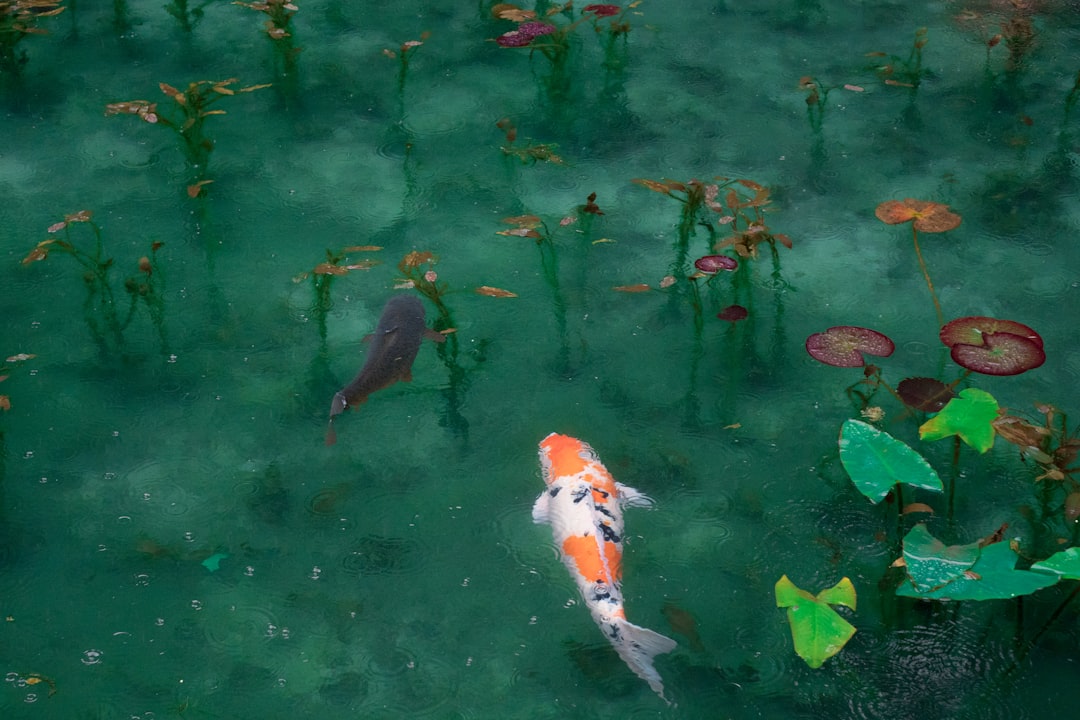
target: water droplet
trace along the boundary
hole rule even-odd
[[[286,683],[286,682],[285,678],[278,678],[277,683],[279,687],[285,687]]]
[[[200,600],[191,600],[191,607],[197,611],[202,609],[203,605]]]
[[[25,703],[32,703],[37,701],[38,697],[36,693],[28,693],[25,697]]]
[[[91,649],[84,652],[81,661],[86,665],[95,665],[100,663],[102,658],[102,654],[101,650]]]
[[[140,573],[135,575],[135,585],[141,587],[145,587],[149,585],[150,580],[150,576],[144,573]]]
[[[254,571],[255,572],[253,567],[249,565],[245,567],[244,574],[249,577],[254,575]]]
[[[23,455],[24,459],[29,459],[33,458],[33,451],[28,451]]]
[[[164,626],[165,622],[165,618],[157,617],[155,621],[155,625],[159,627],[160,627]]]

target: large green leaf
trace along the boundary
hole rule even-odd
[[[1033,564],[1030,569],[1034,571],[1050,573],[1057,575],[1062,579],[1076,580],[1080,579],[1080,547],[1072,547],[1066,550],[1061,551],[1040,562]]]
[[[829,604],[843,605],[853,610],[856,606],[856,593],[851,581],[846,577],[834,586],[823,591],[816,597],[810,593],[797,587],[784,575],[775,585],[776,606],[786,608],[796,653],[812,668],[818,668],[829,658],[839,652],[857,630],[835,611]]]
[[[909,578],[895,591],[900,596],[945,600],[981,600],[1010,598],[1031,593],[1057,583],[1058,575],[1016,569],[1017,555],[1005,542],[992,543],[980,549],[978,542],[966,545],[946,546],[929,534],[924,525],[919,524],[904,538],[904,557]]]
[[[839,441],[841,462],[858,490],[875,503],[880,502],[897,482],[929,490],[942,491],[943,487],[938,475],[925,459],[909,446],[885,432],[861,421],[849,419],[842,426]]]
[[[919,430],[921,439],[931,441],[957,435],[966,443],[981,453],[985,453],[993,445],[995,434],[993,422],[998,416],[998,405],[993,396],[986,392],[975,388],[969,388],[960,392],[958,397],[951,399],[937,415],[924,423]]]

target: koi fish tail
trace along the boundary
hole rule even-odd
[[[651,630],[631,623],[622,619],[617,620],[618,630],[612,642],[618,654],[636,675],[647,682],[652,690],[667,702],[663,689],[662,679],[653,664],[655,656],[670,652],[677,647],[676,641]]]

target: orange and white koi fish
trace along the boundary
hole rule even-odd
[[[653,663],[654,656],[672,651],[677,645],[674,640],[626,621],[621,592],[621,569],[623,526],[622,508],[632,506],[651,507],[652,500],[632,488],[616,482],[587,443],[568,436],[552,433],[539,444],[539,457],[546,487],[533,506],[533,522],[550,524],[564,563],[574,579],[594,620],[617,652],[635,674],[647,682],[652,689],[664,699],[662,680]]]

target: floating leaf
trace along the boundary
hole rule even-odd
[[[474,290],[479,294],[492,297],[503,298],[509,298],[518,297],[518,295],[512,292],[499,288],[488,286],[480,286]]]
[[[314,274],[325,275],[334,275],[338,276],[348,274],[349,270],[344,267],[330,263],[321,263],[313,269]]]
[[[914,228],[920,232],[935,233],[945,232],[955,228],[961,224],[962,218],[958,215],[950,211],[947,205],[930,201],[923,201],[909,198],[902,201],[892,200],[881,203],[875,210],[875,214],[879,219],[888,224],[898,224],[914,220]],[[902,84],[895,81],[885,81],[890,84]]]
[[[828,659],[839,652],[857,630],[829,605],[842,605],[854,610],[856,606],[856,593],[851,581],[846,577],[833,587],[823,591],[816,596],[797,587],[784,574],[774,587],[777,607],[786,608],[796,653],[812,668],[818,668]]]
[[[849,419],[843,424],[839,439],[840,456],[842,464],[858,490],[874,503],[880,502],[897,482],[928,490],[943,491],[943,485],[937,473],[923,457],[909,446],[885,432],[859,420]]]
[[[628,293],[637,293],[649,291],[650,287],[648,284],[641,283],[632,285],[616,286],[611,289],[616,291]]]
[[[1030,569],[1034,571],[1054,574],[1062,579],[1075,580],[1080,580],[1080,547],[1072,547],[1056,553],[1045,560],[1033,564]]]
[[[20,353],[15,355],[7,357],[4,362],[21,362],[38,357],[34,354]]]
[[[726,255],[709,255],[698,258],[694,263],[695,268],[706,274],[714,274],[721,271],[734,271],[738,266],[738,261]]]
[[[895,346],[891,339],[879,332],[865,328],[854,326],[834,326],[823,332],[813,334],[808,337],[805,344],[807,352],[813,357],[823,363],[837,367],[860,367],[865,365],[864,353],[887,358],[894,351]]]
[[[982,600],[1011,598],[1032,593],[1056,583],[1060,578],[1056,574],[1015,569],[1018,557],[1008,543],[996,542],[980,549],[978,542],[967,545],[946,547],[927,532],[924,525],[919,524],[904,538],[904,550],[908,579],[897,589],[896,594],[901,596],[945,600]],[[975,561],[969,563],[973,553],[974,547]]]
[[[732,305],[724,308],[716,315],[719,319],[734,323],[742,320],[748,317],[748,311],[745,307],[738,305]]]
[[[951,387],[938,380],[931,378],[916,377],[903,379],[896,388],[898,394],[905,404],[913,408],[926,412],[939,412],[949,400],[956,396]]]
[[[985,453],[993,445],[995,433],[993,421],[998,417],[998,404],[991,394],[976,388],[969,388],[960,392],[959,396],[949,401],[940,413],[923,424],[919,429],[920,439],[931,441],[938,440],[955,435],[959,436],[964,442],[981,453]]]

